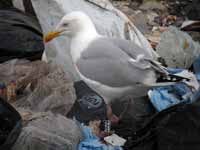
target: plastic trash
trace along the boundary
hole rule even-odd
[[[76,96],[77,98],[71,110],[68,114],[67,116],[71,118],[75,118],[80,122],[88,125],[89,122],[97,118],[100,120],[104,120],[107,119],[107,108],[106,103],[105,103],[103,98],[93,90],[83,81],[77,81],[79,82],[75,82],[74,87],[76,91]]]
[[[1,0],[0,3],[0,9],[10,8],[13,7],[12,0]]]
[[[200,114],[200,99],[197,100],[197,101],[191,104],[179,104],[177,105],[164,110],[161,112],[157,113],[152,117],[149,118],[145,123],[141,129],[137,130],[132,130],[132,135],[127,141],[124,147],[123,146],[124,150],[191,150],[189,149],[195,150],[199,150],[200,148],[200,141],[199,126],[200,122],[199,118]]]
[[[200,21],[187,21],[183,22],[183,23],[181,27],[181,30],[184,31],[198,31],[196,32],[200,31]]]
[[[30,60],[34,60],[41,59],[42,54],[44,49],[43,38],[41,29],[39,24],[36,18],[32,16],[24,14],[24,13],[16,9],[12,8],[13,9],[0,9],[0,42],[1,40],[0,49],[0,63],[11,59],[18,58],[26,58]]]
[[[126,140],[122,138],[115,134],[110,135],[112,136],[108,136],[104,138],[105,141],[113,146],[124,146],[124,145],[126,141]]]
[[[123,149],[119,146],[113,146],[104,144],[99,140],[101,139],[92,133],[92,129],[91,128],[87,126],[81,125],[82,133],[83,131],[84,140],[79,143],[78,150],[121,150]]]
[[[16,59],[0,64],[0,81],[4,83],[8,87],[7,92],[8,96],[12,99],[16,99],[15,106],[19,107],[28,108],[38,112],[42,112],[51,111],[55,113],[60,113],[66,115],[71,109],[75,101],[76,97],[73,82],[67,73],[63,71],[63,70],[60,66],[51,64],[47,64],[46,62],[40,61],[36,61],[32,62],[25,60],[18,60]],[[14,94],[14,89],[8,86],[12,81],[16,81],[16,87],[17,95]]]
[[[76,122],[72,120],[66,118],[65,116],[52,114],[53,113],[47,112],[49,113],[32,113],[36,116],[29,120],[28,125],[23,128],[21,133],[16,142],[12,150],[76,150],[78,144],[82,137],[82,134],[80,129]],[[3,149],[6,150],[8,149]]]
[[[21,117],[19,113],[8,103],[4,101],[4,100],[0,98],[0,150],[10,150],[14,144],[18,137],[21,131],[22,123]]]
[[[198,57],[193,64],[193,68],[197,79],[200,83],[200,57]]]
[[[156,109],[157,111],[161,111],[165,109],[173,106],[180,103],[191,103],[195,101],[196,101],[199,96],[199,87],[196,91],[192,91],[192,89],[187,85],[189,84],[181,83],[177,83],[177,84],[170,86],[160,87],[149,91],[148,94],[149,97],[151,102]],[[167,70],[172,72],[169,73],[180,74],[181,72],[185,72],[185,70],[181,69],[171,69]]]
[[[159,43],[156,48],[156,52],[163,58],[168,66],[168,67],[177,68],[183,68],[187,69],[190,68],[193,63],[200,53],[200,45],[196,42],[186,33],[181,31],[174,27],[169,27],[168,31],[164,32],[161,36],[161,40]]]

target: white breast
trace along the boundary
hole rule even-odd
[[[72,58],[72,59],[74,63],[80,58],[81,54],[88,46],[92,41],[100,37],[100,35],[88,32],[87,32],[80,34],[77,36],[73,38],[72,37],[70,50]]]

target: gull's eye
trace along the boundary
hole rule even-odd
[[[63,26],[67,27],[69,24],[68,23],[64,23]]]

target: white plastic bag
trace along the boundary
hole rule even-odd
[[[156,52],[165,60],[167,65],[170,67],[184,68],[187,69],[191,66],[195,59],[199,56],[200,52],[200,44],[192,40],[191,36],[190,36],[185,32],[183,32],[174,27],[169,27],[169,30],[165,32],[161,35],[161,40],[156,49]]]

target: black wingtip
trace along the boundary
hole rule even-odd
[[[191,79],[184,77],[172,74],[167,74],[169,75],[164,75],[159,77],[157,81],[158,82],[180,82],[184,80],[187,81],[189,81]]]

